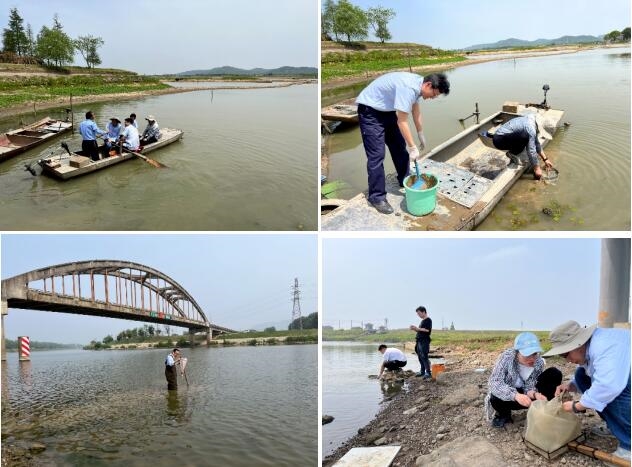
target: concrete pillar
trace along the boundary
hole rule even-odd
[[[192,349],[195,345],[195,334],[193,330],[191,329],[189,329],[189,336],[190,346]]]
[[[8,315],[7,301],[3,299],[0,303],[0,312],[1,320],[0,324],[1,330],[0,356],[2,361],[6,361],[7,357],[5,343],[5,333],[4,318],[7,313]]]
[[[212,332],[210,328],[206,331],[206,344],[209,345],[211,344],[212,338]]]
[[[19,360],[20,362],[25,361],[30,361],[30,340],[28,336],[18,336],[18,346]]]
[[[598,317],[598,327],[612,327],[629,326],[630,314],[630,264],[631,258],[630,239],[602,239],[601,250],[601,266],[600,293]]]

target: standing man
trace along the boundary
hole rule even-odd
[[[165,364],[165,375],[168,385],[168,390],[177,390],[178,383],[177,382],[177,374],[176,365],[180,365],[180,352],[178,348],[174,348],[172,352],[166,357]]]
[[[420,151],[424,150],[426,142],[423,132],[422,119],[418,98],[433,99],[441,94],[448,95],[450,88],[449,82],[444,74],[440,73],[424,77],[409,72],[391,72],[383,75],[372,82],[360,93],[356,100],[362,138],[367,158],[368,185],[369,189],[368,202],[382,214],[391,214],[393,209],[386,199],[386,184],[383,163],[385,156],[385,146],[388,146],[397,174],[398,182],[402,187],[404,178],[408,175],[409,163],[420,159]],[[408,121],[411,111],[420,144],[418,149],[413,138]]]
[[[85,156],[89,157],[94,161],[99,161],[99,154],[98,145],[96,139],[98,135],[105,135],[107,132],[98,128],[98,127],[94,120],[94,115],[92,111],[88,111],[85,115],[85,120],[80,123],[79,128],[80,133],[83,139],[82,142],[82,151]]]
[[[420,371],[415,375],[419,377],[423,377],[424,380],[431,379],[431,368],[429,358],[429,348],[431,340],[432,324],[432,320],[428,315],[425,306],[420,306],[415,310],[421,321],[420,326],[410,325],[410,330],[416,331],[416,342],[415,351],[418,357],[420,364]]]
[[[570,362],[578,365],[571,381],[557,386],[556,395],[566,391],[582,393],[579,401],[568,401],[563,404],[564,410],[575,413],[584,412],[588,408],[595,410],[606,423],[607,427],[620,443],[613,455],[630,461],[631,434],[630,419],[631,387],[631,350],[629,329],[607,328],[597,328],[597,324],[584,329],[575,321],[567,321],[551,331],[550,336],[552,348],[542,356],[558,355]]]
[[[381,377],[385,369],[396,372],[401,370],[407,363],[407,359],[403,352],[396,348],[387,348],[386,344],[382,344],[378,347],[378,351],[385,357],[380,367],[378,378],[382,378]]]

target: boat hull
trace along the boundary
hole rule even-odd
[[[72,126],[71,122],[56,120],[47,117],[25,127],[7,132],[0,137],[0,162],[10,159],[26,151],[45,143],[55,137],[71,130]]]

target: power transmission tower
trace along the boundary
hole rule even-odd
[[[299,287],[298,280],[299,279],[295,278],[294,286],[292,288],[293,307],[292,312],[292,323],[298,320],[299,329],[303,329],[302,323],[300,301],[300,292]]]

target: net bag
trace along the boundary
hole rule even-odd
[[[573,414],[565,411],[562,407],[562,402],[560,397],[548,401],[536,400],[532,402],[527,413],[527,425],[525,437],[526,441],[541,450],[550,454],[565,446],[569,442],[575,439],[581,435],[581,422],[579,418]]]

